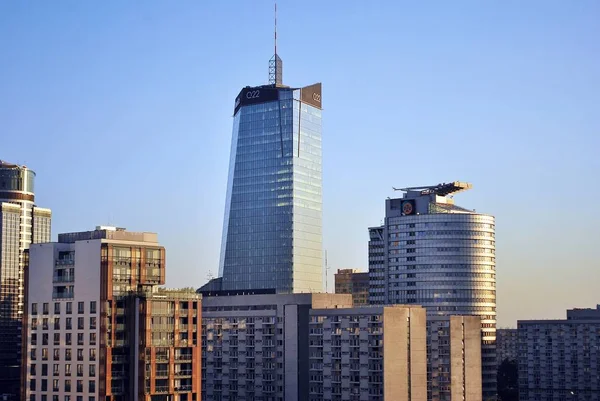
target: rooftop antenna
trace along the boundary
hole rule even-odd
[[[269,84],[273,85],[278,86],[282,85],[282,62],[281,58],[277,55],[277,5],[275,0],[274,15],[274,53],[273,57],[269,60]]]

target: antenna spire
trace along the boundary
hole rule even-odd
[[[269,84],[277,86],[283,85],[282,80],[282,74],[283,64],[281,59],[277,53],[277,4],[275,0],[274,15],[274,53],[273,57],[269,60]]]

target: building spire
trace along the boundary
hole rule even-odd
[[[269,60],[269,84],[278,86],[282,84],[282,74],[283,64],[281,59],[277,53],[277,5],[275,0],[274,15],[274,53],[273,57]]]

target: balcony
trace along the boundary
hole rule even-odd
[[[53,299],[73,299],[74,297],[74,290],[58,290],[55,288],[52,295]]]
[[[155,376],[155,377],[159,378],[168,377],[169,375],[169,371],[167,370],[157,370]]]
[[[190,385],[180,385],[179,387],[175,387],[175,391],[178,392],[187,392],[192,391],[192,386]]]
[[[158,393],[165,393],[169,392],[169,387],[167,386],[156,386],[155,388],[155,392]]]
[[[190,354],[180,354],[182,355],[177,355],[175,356],[175,360],[180,361],[192,361],[192,355]]]
[[[56,259],[55,263],[57,267],[58,266],[74,265],[74,258],[58,258],[60,259]]]
[[[175,376],[178,377],[191,376],[192,374],[192,370],[181,370],[176,372],[175,371]]]
[[[53,276],[53,283],[73,283],[74,281],[74,275],[57,275]]]

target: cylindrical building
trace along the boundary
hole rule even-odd
[[[18,399],[21,357],[21,321],[23,316],[24,288],[23,274],[24,262],[24,251],[34,242],[50,242],[51,210],[36,207],[34,203],[34,188],[35,172],[27,167],[18,165],[0,160],[0,386],[6,394]]]
[[[429,316],[476,315],[482,319],[482,382],[484,399],[493,398],[496,390],[495,333],[496,327],[495,222],[493,216],[485,215],[456,206],[449,195],[470,188],[471,184],[456,182],[430,187],[405,189],[404,198],[386,200],[386,218],[383,226],[370,229],[369,258],[371,282],[370,302],[378,304],[418,304],[426,307]],[[430,342],[430,396],[434,399],[445,399],[443,382],[450,379],[450,372],[443,363],[444,357],[436,354],[442,349]],[[429,338],[436,340],[436,333]]]

